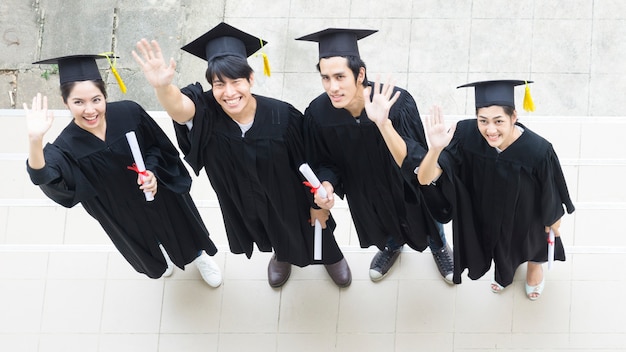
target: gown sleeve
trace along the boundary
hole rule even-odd
[[[143,108],[137,104],[133,103],[140,118],[139,131],[140,129],[140,146],[144,155],[146,169],[153,172],[159,183],[175,193],[181,194],[189,192],[191,185],[191,179],[187,170],[181,160],[178,151],[161,128]]]
[[[544,161],[538,171],[538,178],[541,182],[542,191],[541,192],[542,219],[544,226],[549,226],[553,224],[564,215],[563,204],[566,207],[568,214],[571,214],[575,209],[570,197],[559,160],[551,145],[547,151]]]
[[[483,249],[480,235],[477,231],[471,195],[458,174],[463,168],[462,149],[466,134],[471,132],[472,123],[459,122],[455,134],[451,142],[440,155],[438,162],[443,171],[435,185],[430,185],[425,187],[434,187],[423,193],[431,211],[434,217],[441,222],[447,222],[452,220],[454,251],[454,275],[453,280],[456,284],[461,283],[461,275],[465,269],[468,269],[468,277],[474,280],[480,278],[489,267],[491,262],[490,256]]]
[[[338,168],[330,162],[332,153],[329,147],[325,142],[322,133],[318,130],[314,115],[314,110],[310,107],[305,110],[304,119],[304,135],[306,155],[307,160],[320,181],[320,182],[327,181],[333,185],[334,193],[343,198],[345,193],[342,186],[340,172]]]
[[[193,126],[190,130],[186,125],[182,125],[173,120],[173,122],[178,145],[185,156],[184,159],[189,164],[197,176],[205,164],[204,157],[205,159],[204,151],[209,139],[212,129],[213,120],[210,118],[216,115],[209,110],[216,108],[207,102],[207,96],[208,92],[204,92],[200,83],[195,83],[181,89],[181,92],[192,100],[195,105],[195,114],[193,118]]]
[[[460,201],[464,201],[464,196],[459,197],[459,193],[464,194],[463,190],[457,188],[461,186],[457,177],[457,172],[462,164],[462,158],[458,157],[460,154],[461,140],[458,136],[462,128],[457,130],[454,137],[446,148],[442,152],[438,160],[438,165],[442,168],[442,173],[438,180],[428,185],[419,185],[419,189],[424,197],[427,206],[434,219],[441,223],[448,223],[453,219],[454,211]]]
[[[406,90],[400,90],[401,93],[399,98],[394,105],[390,114],[390,118],[395,129],[405,142],[407,149],[407,155],[401,166],[401,171],[404,178],[411,184],[417,183],[414,171],[415,167],[419,165],[428,150],[425,134],[419,112],[413,97]]]
[[[82,201],[91,198],[97,194],[85,176],[80,170],[70,156],[65,153],[59,148],[53,144],[48,144],[44,149],[45,166],[41,169],[33,169],[27,164],[27,171],[33,184],[38,185],[46,196],[58,204],[67,208],[70,208]]]
[[[299,170],[300,165],[307,162],[303,133],[304,125],[304,118],[301,112],[289,104],[289,123],[285,140],[291,163],[290,167],[294,170]],[[303,185],[303,189],[307,193],[310,206],[319,209],[319,208],[314,201],[314,194]],[[305,177],[299,172],[298,173],[302,182],[306,181]]]

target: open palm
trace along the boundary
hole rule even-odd
[[[363,93],[365,104],[365,108],[368,118],[373,121],[377,125],[382,125],[388,118],[391,107],[397,100],[400,94],[399,91],[394,94],[394,86],[391,82],[384,83],[381,90],[378,76],[374,85],[374,92],[370,100],[371,87],[366,88]]]
[[[431,148],[440,149],[445,148],[450,142],[454,134],[456,127],[456,123],[448,128],[445,123],[443,114],[440,107],[435,106],[431,109],[430,116],[426,120],[424,126]]]
[[[132,51],[133,58],[140,66],[148,82],[155,88],[167,86],[172,82],[175,72],[175,63],[173,59],[170,59],[169,66],[164,59],[159,44],[153,39],[150,43],[144,38],[137,43],[137,51],[142,55],[140,56],[136,51]]]
[[[27,104],[25,102],[23,105],[26,114],[27,130],[30,139],[42,139],[45,134],[50,128],[54,119],[53,113],[48,110],[47,97],[38,93],[33,99],[30,111]]]

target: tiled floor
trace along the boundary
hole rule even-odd
[[[346,248],[346,256],[353,270],[354,280],[349,288],[339,289],[330,282],[323,267],[294,268],[291,278],[282,289],[272,289],[267,285],[265,272],[269,254],[257,253],[250,260],[221,251],[215,258],[224,271],[224,284],[216,289],[206,286],[193,266],[166,279],[151,280],[135,273],[117,252],[107,246],[45,246],[35,249],[28,246],[5,247],[0,254],[0,345],[3,351],[463,351],[519,351],[621,350],[626,344],[626,305],[623,300],[626,278],[619,269],[626,264],[626,253],[570,253],[568,260],[547,273],[547,287],[540,300],[531,303],[523,294],[524,268],[520,269],[513,285],[497,296],[489,291],[489,276],[477,281],[466,280],[459,286],[449,286],[439,278],[430,254],[405,251],[390,276],[377,284],[369,280],[367,270],[373,251]]]

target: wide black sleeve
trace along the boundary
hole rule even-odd
[[[457,177],[459,169],[462,167],[463,160],[461,156],[462,143],[465,124],[460,124],[449,145],[443,150],[438,159],[438,164],[442,169],[442,173],[439,179],[429,185],[420,185],[419,188],[425,200],[427,206],[434,219],[441,223],[446,223],[452,220],[454,208],[458,206],[459,200],[456,190],[459,181]]]
[[[332,151],[324,138],[323,133],[319,130],[312,112],[310,108],[306,108],[304,116],[304,136],[306,157],[309,164],[321,182],[327,181],[333,185],[334,191],[342,199],[345,193],[341,181],[341,174],[339,170],[331,161],[331,157]]]
[[[26,162],[26,167],[32,183],[39,186],[46,196],[58,204],[65,207],[70,208],[82,201],[90,198],[96,195],[95,191],[84,175],[77,166],[70,156],[62,152],[59,148],[52,144],[48,144],[44,149],[45,166],[41,169],[32,169]]]
[[[299,168],[302,164],[307,162],[304,140],[304,118],[301,112],[289,104],[289,122],[285,138],[286,146],[287,146],[290,159],[290,166],[293,170],[297,170],[298,175],[303,183],[303,189],[308,195],[310,206],[319,210],[319,208],[314,201],[314,195],[310,189],[304,185],[306,178],[299,172]]]
[[[161,185],[176,193],[181,194],[189,192],[191,185],[191,179],[187,170],[181,160],[178,151],[161,128],[143,108],[135,103],[135,113],[140,116],[140,123],[138,127],[138,136],[140,147],[144,156],[144,160],[146,169],[152,171]]]
[[[570,215],[575,209],[569,194],[565,180],[559,160],[551,145],[547,151],[546,155],[538,170],[537,176],[541,183],[541,205],[542,221],[545,226],[549,226],[553,224],[564,215],[563,204]]]
[[[394,128],[402,138],[406,144],[407,150],[407,155],[401,166],[401,172],[406,181],[411,184],[415,184],[416,178],[414,170],[421,162],[428,150],[425,134],[419,112],[413,97],[406,90],[400,90],[400,96],[393,106],[389,116]]]
[[[181,89],[181,92],[192,100],[195,105],[195,114],[192,120],[193,127],[190,130],[187,125],[182,125],[175,121],[173,123],[178,144],[185,157],[185,160],[191,167],[197,176],[205,164],[204,158],[207,157],[204,153],[205,149],[210,137],[213,126],[213,117],[215,113],[215,106],[209,103],[208,92],[204,92],[200,83],[197,82]]]

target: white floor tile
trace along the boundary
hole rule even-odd
[[[139,334],[158,334],[160,325],[163,297],[163,281],[145,278],[141,280],[109,280],[106,285],[102,312],[101,331],[105,333],[119,333],[119,334],[131,332]]]
[[[103,309],[103,300],[105,285],[105,280],[48,280],[46,284],[46,294],[44,304],[42,320],[41,331],[45,333],[96,333],[100,332]]]

